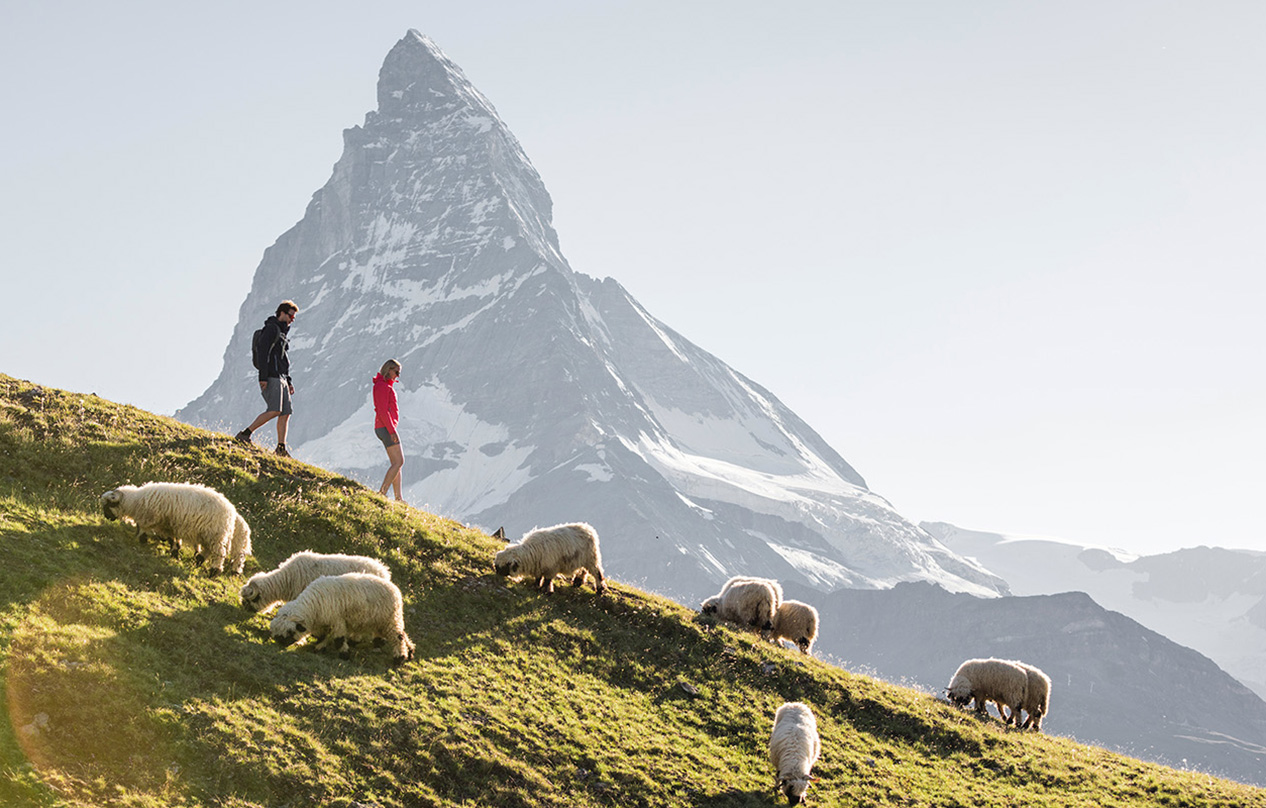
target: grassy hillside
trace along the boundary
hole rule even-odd
[[[415,806],[742,806],[774,803],[766,744],[774,709],[785,700],[805,700],[816,712],[825,745],[811,804],[859,806],[1111,806],[1115,805],[1266,806],[1266,791],[1122,758],[1099,749],[986,724],[924,695],[845,672],[699,618],[689,609],[617,584],[604,598],[565,586],[551,598],[495,577],[490,560],[499,544],[475,529],[390,503],[346,478],[236,445],[230,439],[88,395],[62,392],[0,377],[0,805]],[[151,480],[201,481],[226,493],[252,525],[256,555],[246,573],[273,566],[297,549],[364,553],[384,559],[405,594],[407,627],[418,648],[415,661],[394,669],[382,651],[360,647],[349,661],[270,643],[265,618],[246,614],[236,602],[242,577],[209,578],[186,556],[176,561],[100,515],[97,497],[112,486]]]

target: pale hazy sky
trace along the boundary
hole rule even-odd
[[[67,2],[3,3],[0,18],[0,372],[171,414],[212,382],[263,250],[299,219],[342,151],[342,132],[375,106],[376,73],[390,47],[412,27],[433,38],[492,102],[545,179],[563,252],[577,272],[616,278],[658,318],[772,391],[809,423],[908,518],[1156,552],[1203,544],[1266,549],[1260,513],[1266,470],[1266,3],[1140,0],[1021,2],[510,2]]]

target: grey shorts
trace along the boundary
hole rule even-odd
[[[385,447],[391,447],[399,444],[400,440],[397,434],[392,434],[387,427],[377,427],[374,434],[381,440]]]
[[[267,379],[267,386],[260,391],[266,403],[267,412],[278,411],[283,415],[288,416],[292,414],[291,398],[288,384],[282,379],[275,377]]]

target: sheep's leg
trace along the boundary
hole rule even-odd
[[[584,584],[586,577],[586,571],[582,569],[575,574],[572,580],[571,585],[574,587],[579,587]]]
[[[173,537],[170,539],[169,550],[170,557],[175,558],[179,557],[181,550],[181,540],[177,537]]]
[[[211,540],[206,546],[209,548],[208,560],[210,564],[212,575],[217,575],[223,572],[227,552],[231,541],[232,534],[231,532],[226,536],[221,536]]]
[[[346,636],[338,638],[338,655],[340,659],[347,660],[351,658],[351,653],[348,638]]]
[[[538,588],[546,594],[552,594],[554,590],[553,583],[553,576],[541,576],[538,581]]]
[[[606,591],[607,587],[605,583],[603,573],[599,570],[591,570],[592,574],[595,580],[595,591],[600,594]]]
[[[322,626],[325,630],[316,646],[316,650],[322,650],[328,646],[331,642],[337,642],[346,643],[346,638],[349,633],[345,624],[340,619],[329,626]]]

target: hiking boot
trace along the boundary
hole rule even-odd
[[[249,444],[253,443],[251,438],[252,432],[250,429],[245,429],[235,435],[235,440],[242,443]]]
[[[287,450],[285,444],[279,444],[276,448],[275,453],[280,456],[289,458],[291,456]]]

